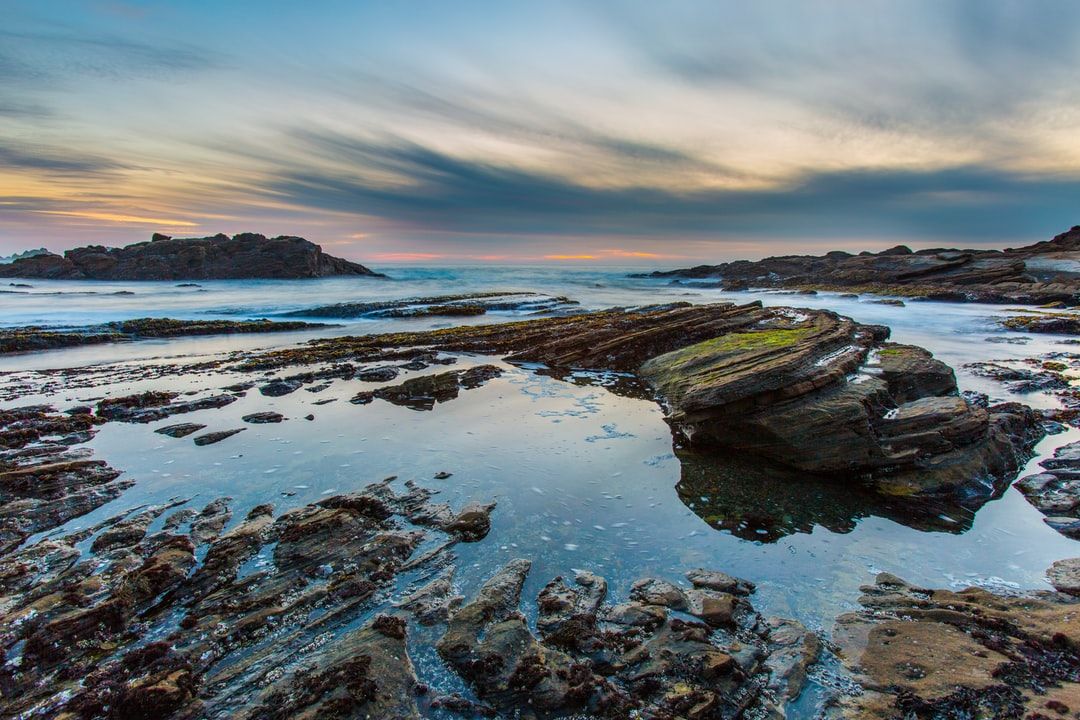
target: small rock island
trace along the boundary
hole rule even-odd
[[[293,279],[338,276],[386,277],[362,265],[324,253],[320,246],[300,237],[284,236],[269,238],[257,233],[242,233],[230,237],[224,234],[201,238],[175,238],[155,232],[150,241],[116,248],[95,245],[71,249],[60,255],[48,253],[19,258],[13,262],[0,265],[0,277],[78,280],[123,280]]]

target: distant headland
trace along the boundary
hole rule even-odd
[[[19,258],[7,264],[0,264],[0,277],[55,279],[122,280],[196,280],[219,279],[292,279],[343,276],[386,277],[362,265],[324,253],[320,246],[300,237],[290,236],[267,237],[256,233],[242,233],[230,237],[224,234],[200,238],[175,238],[155,232],[151,240],[122,247],[88,246],[68,250],[62,255],[47,252]]]

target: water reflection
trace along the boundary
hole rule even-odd
[[[685,505],[711,526],[743,539],[771,543],[796,533],[812,533],[817,525],[836,533],[852,533],[860,519],[871,516],[883,517],[917,530],[958,534],[971,528],[975,509],[956,504],[921,502],[918,506],[886,497],[854,481],[821,477],[765,463],[759,459],[727,454],[704,454],[683,449],[675,449],[681,465],[680,479],[676,487],[677,494]]]

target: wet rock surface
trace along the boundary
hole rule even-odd
[[[917,718],[975,717],[1018,718],[1072,717],[1080,708],[1080,628],[1078,599],[1063,593],[1041,591],[1002,597],[976,587],[957,592],[917,588],[894,576],[881,573],[873,586],[863,587],[862,610],[839,617],[832,637],[843,659],[863,688],[861,694],[845,696],[835,714],[842,717]]]
[[[531,564],[525,560],[514,560],[488,580],[473,599],[452,614],[437,649],[446,662],[467,681],[483,702],[506,714],[522,708],[558,715],[577,713],[590,717],[717,718],[777,715],[787,699],[798,695],[805,678],[805,667],[817,660],[817,640],[791,620],[768,622],[754,611],[747,597],[749,584],[717,574],[734,594],[710,588],[682,590],[659,579],[640,580],[627,605],[606,605],[607,583],[596,575],[581,572],[572,582],[559,577],[543,588],[538,597],[538,635],[531,631],[519,609],[522,589]],[[684,609],[707,621],[686,619],[671,611]]]
[[[13,550],[31,535],[57,527],[72,519],[86,514],[114,499],[133,484],[130,480],[120,479],[121,472],[112,468],[105,461],[93,459],[91,450],[76,447],[91,439],[100,420],[88,414],[59,414],[50,406],[25,406],[0,411],[0,556]]]
[[[1033,333],[1080,335],[1080,315],[1069,313],[1033,312],[1028,314],[1012,316],[1001,320],[1000,324],[1009,329]]]
[[[0,713],[7,717],[24,713],[54,717],[203,717],[290,718],[417,717],[417,682],[407,647],[408,628],[403,617],[368,613],[380,607],[398,571],[447,558],[445,548],[413,558],[427,532],[412,522],[438,513],[428,502],[432,493],[412,485],[398,495],[385,483],[292,510],[275,519],[271,505],[255,506],[240,523],[227,530],[232,517],[228,498],[213,500],[200,511],[182,509],[167,517],[162,531],[147,533],[152,521],[169,508],[155,507],[87,530],[0,555],[0,638],[7,660],[0,670]],[[94,559],[82,559],[74,544],[91,536]],[[258,555],[270,563],[249,573],[241,569]],[[158,639],[143,643],[146,633]]]
[[[223,234],[202,238],[176,238],[155,234],[152,240],[122,247],[87,246],[66,251],[63,256],[50,253],[19,259],[12,263],[0,265],[0,277],[113,280],[239,279],[246,278],[307,278],[342,275],[384,277],[361,265],[325,254],[319,246],[300,237],[284,236],[270,238],[254,233],[243,233],[230,237]]]
[[[433,410],[436,404],[450,401],[458,397],[460,390],[480,387],[488,381],[502,374],[502,369],[491,365],[481,365],[462,370],[458,370],[412,378],[397,385],[381,387],[372,391],[362,391],[354,396],[350,401],[355,404],[367,404],[376,398],[414,410],[425,411]]]
[[[115,398],[106,398],[97,404],[97,414],[102,418],[109,420],[137,423],[149,423],[175,415],[223,407],[236,401],[237,397],[231,394],[219,394],[191,400],[177,400],[178,395],[174,392],[148,391],[143,393]]]
[[[1035,507],[1046,516],[1045,522],[1059,532],[1069,537],[1080,539],[1080,441],[1062,446],[1056,450],[1053,458],[1041,462],[1043,471],[1021,478],[1015,485]]]
[[[234,428],[234,429],[215,431],[196,436],[193,443],[198,446],[203,446],[217,443],[243,431],[247,428]]]
[[[1028,304],[1040,305],[1058,302],[1080,305],[1080,277],[1048,268],[1037,261],[1043,259],[1074,259],[1080,251],[1080,225],[1050,240],[1018,249],[1004,250],[927,249],[915,251],[899,246],[877,253],[864,252],[855,255],[839,250],[820,256],[783,256],[754,261],[739,261],[652,273],[644,277],[671,278],[676,282],[712,281],[729,290],[743,290],[752,288],[825,289],[846,292],[909,296],[943,301]]]

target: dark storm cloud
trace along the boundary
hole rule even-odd
[[[928,171],[856,171],[810,174],[787,186],[764,190],[710,190],[685,193],[651,187],[597,188],[510,166],[464,160],[412,143],[391,140],[384,143],[309,132],[299,135],[310,152],[335,158],[358,169],[393,174],[400,182],[378,183],[351,172],[292,167],[278,169],[266,186],[276,197],[304,207],[382,217],[408,226],[486,234],[614,234],[640,236],[702,235],[770,237],[871,236],[905,235],[995,241],[1039,228],[1048,233],[1070,224],[1080,192],[1080,179],[1030,179],[991,168],[973,167]]]
[[[116,162],[82,153],[47,147],[41,145],[17,144],[0,141],[0,168],[7,169],[94,175],[120,169],[124,166]]]

